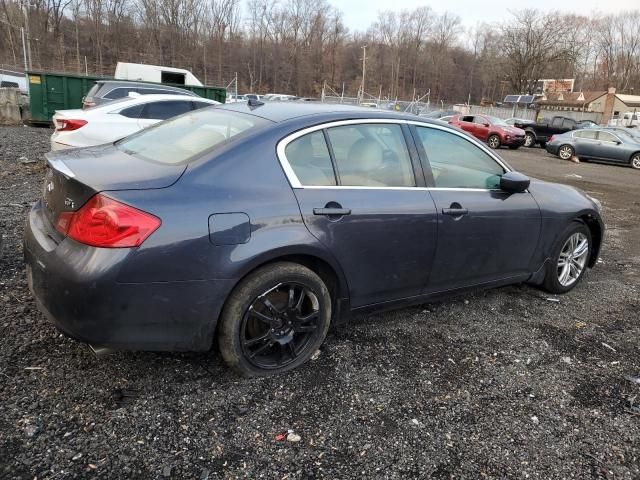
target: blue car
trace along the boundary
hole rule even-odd
[[[308,103],[265,103],[248,101],[194,111],[161,123],[112,144],[49,154],[42,199],[33,206],[27,221],[24,246],[29,284],[40,308],[61,331],[79,341],[106,348],[204,352],[217,343],[226,362],[244,376],[270,375],[295,368],[310,358],[324,340],[329,326],[347,320],[352,313],[418,304],[476,289],[528,282],[558,294],[572,290],[598,258],[604,229],[598,202],[572,187],[533,180],[512,170],[494,151],[457,129],[438,121],[373,109]]]
[[[589,128],[580,130],[571,131],[560,135],[554,135],[546,145],[546,151],[564,160],[569,160],[575,156],[582,160],[586,160],[624,165],[640,170],[640,138],[637,133],[617,128]]]

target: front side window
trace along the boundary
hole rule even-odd
[[[598,138],[600,141],[611,142],[617,142],[618,140],[616,136],[610,133],[602,131],[601,130],[598,134]]]
[[[317,131],[302,136],[294,140],[287,145],[285,149],[285,155],[289,163],[301,184],[307,186],[336,186],[336,180],[329,152],[322,131]]]
[[[345,186],[411,187],[415,185],[415,179],[409,154],[403,134],[401,125],[396,124],[361,124],[333,127],[327,129],[328,137],[334,154],[339,184]]]
[[[150,128],[145,129],[116,143],[116,147],[128,154],[148,160],[166,164],[176,164],[185,163],[199,155],[218,146],[230,138],[255,129],[268,125],[270,121],[251,115],[213,109],[199,109],[185,115],[158,124]]]
[[[458,135],[438,129],[425,127],[416,127],[417,133],[426,153],[433,175],[436,188],[465,188],[498,189],[501,177],[505,172],[503,167],[479,147]]]

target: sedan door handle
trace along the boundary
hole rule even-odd
[[[343,208],[314,208],[313,211],[314,215],[338,216],[351,215],[351,209]]]
[[[445,215],[456,216],[460,216],[468,214],[468,209],[464,208],[443,208],[442,210],[442,214]]]

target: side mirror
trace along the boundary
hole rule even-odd
[[[484,127],[488,127],[491,125],[488,123],[484,123],[483,125]]]
[[[508,172],[503,175],[500,180],[500,186],[501,190],[511,193],[522,193],[529,187],[530,183],[530,179],[525,175],[518,172],[511,171],[513,172]]]

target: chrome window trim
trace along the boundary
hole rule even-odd
[[[276,151],[279,162],[292,188],[297,189],[349,189],[362,190],[366,189],[375,190],[440,190],[463,191],[501,191],[499,189],[454,188],[436,187],[419,187],[415,186],[409,187],[367,186],[346,186],[338,185],[332,186],[302,185],[286,157],[285,150],[289,143],[307,134],[333,127],[362,124],[403,124],[438,129],[456,135],[479,148],[502,167],[507,173],[513,170],[506,164],[491,150],[472,136],[449,127],[445,124],[439,125],[412,120],[385,118],[369,118],[367,119],[356,119],[332,121],[308,127],[287,135],[277,143]]]

